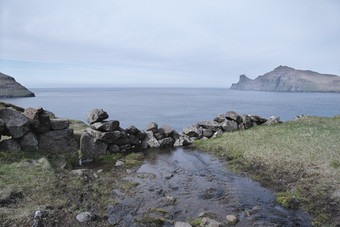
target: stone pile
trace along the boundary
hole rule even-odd
[[[69,121],[65,119],[51,119],[51,113],[41,108],[36,109],[32,108],[28,108],[21,112],[11,107],[6,107],[1,109],[0,110],[0,139],[2,135],[8,136],[8,138],[4,139],[0,142],[0,150],[9,151],[36,151],[38,150],[53,153],[61,153],[76,152],[78,149],[73,133],[73,129],[69,128]]]

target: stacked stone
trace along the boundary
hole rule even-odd
[[[95,109],[88,112],[87,121],[90,125],[82,135],[80,143],[81,151],[84,159],[92,159],[102,155],[117,153],[121,152],[125,152],[134,148],[141,148],[144,140],[146,137],[146,133],[143,131],[141,131],[134,126],[131,126],[124,130],[120,126],[120,122],[116,120],[104,121],[110,117],[104,110],[100,109]]]
[[[173,147],[176,141],[177,140],[178,140],[180,136],[178,132],[171,127],[167,125],[165,125],[160,128],[158,128],[158,124],[154,122],[151,122],[146,128],[147,137],[145,141],[146,145],[144,144],[145,149],[146,148],[158,148],[156,147],[166,148]]]
[[[264,118],[260,117],[256,115],[249,115],[243,114],[241,115],[233,111],[230,111],[225,114],[220,114],[215,117],[214,120],[202,121],[190,127],[185,127],[175,145],[184,146],[190,144],[196,140],[204,140],[215,137],[225,132],[230,132],[238,130],[244,130],[250,128],[254,126],[263,124],[267,122],[268,120]],[[279,117],[271,117],[270,119],[277,122],[279,121]]]
[[[65,119],[51,119],[50,116],[51,113],[41,108],[36,109],[32,108],[28,108],[21,112],[11,107],[5,107],[0,110],[0,138],[2,134],[10,137],[0,142],[0,150],[11,151],[36,151],[38,150],[53,153],[58,153],[77,152],[77,144],[74,137],[73,129],[69,128],[69,121]]]

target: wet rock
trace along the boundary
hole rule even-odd
[[[102,109],[96,109],[89,111],[87,115],[87,122],[90,124],[97,122],[103,121],[104,120],[108,118],[109,117],[107,113],[108,112],[106,112]]]
[[[119,130],[120,122],[116,120],[111,120],[113,121],[107,121],[97,122],[90,125],[91,128],[97,130],[101,131],[102,132],[110,132],[114,131]]]
[[[203,135],[204,137],[211,138],[213,136],[214,132],[212,129],[203,129]]]
[[[220,125],[223,131],[229,132],[236,131],[238,129],[238,125],[237,122],[230,120],[227,120],[223,121]]]
[[[25,135],[25,133],[29,131],[30,127],[30,125],[28,119],[23,115],[19,112],[11,107],[6,107],[0,110],[0,118],[4,121],[7,131],[12,138],[19,138]]]
[[[271,125],[272,124],[283,123],[280,121],[280,117],[278,116],[271,116],[267,121],[265,124]]]
[[[160,145],[160,147],[167,148],[172,147],[175,141],[174,139],[170,137],[167,137],[158,141]]]
[[[239,220],[238,219],[235,215],[227,215],[226,218],[228,222],[228,223],[232,224],[236,224]]]
[[[248,115],[244,114],[241,115],[242,119],[242,123],[244,127],[244,129],[247,129],[253,127],[253,122],[252,122],[250,117]]]
[[[82,223],[87,222],[94,221],[96,217],[92,212],[83,212],[79,214],[76,217],[77,220]]]
[[[120,149],[118,145],[115,144],[112,144],[108,145],[108,149],[107,147],[108,153],[116,153],[120,152]]]
[[[78,148],[78,146],[74,136],[73,129],[69,128],[67,128],[67,129],[55,131],[51,131],[41,134],[38,136],[39,146],[39,150],[44,151],[51,153],[68,153],[77,152]]]
[[[174,227],[192,227],[192,225],[188,224],[190,223],[184,222],[175,222],[175,223]]]
[[[35,151],[39,150],[38,143],[39,143],[37,138],[36,135],[31,132],[28,132],[21,138],[19,142],[20,142],[21,147],[23,151]]]
[[[214,118],[214,122],[215,121],[219,123],[222,123],[225,119],[225,115],[224,114],[220,114],[218,115]]]
[[[220,127],[219,123],[218,123],[214,121],[208,120],[209,121],[204,121],[198,122],[198,125],[204,129],[210,129],[215,132],[219,129],[220,129]]]
[[[242,123],[242,119],[240,115],[237,113],[233,111],[230,111],[225,114],[226,119],[235,121],[239,124]]]
[[[86,132],[94,138],[98,140],[101,140],[109,143],[113,143],[117,141],[122,135],[120,131],[107,132],[103,132],[96,130],[95,130],[91,128],[87,128],[86,131]]]
[[[0,143],[0,150],[5,151],[20,151],[22,150],[20,145],[18,141],[14,139],[9,139],[5,140],[2,140]]]
[[[69,120],[65,119],[52,119],[50,120],[51,124],[51,129],[54,130],[62,130],[68,128],[70,124]]]
[[[154,133],[158,132],[158,124],[156,122],[153,122],[149,123],[149,124],[146,128],[145,130],[148,132],[148,131],[152,131]]]
[[[222,223],[219,222],[215,220],[205,217],[202,220],[201,225],[199,226],[204,227],[222,227]]]
[[[146,139],[147,147],[154,148],[160,147],[160,143],[158,141],[154,136],[153,132],[151,131],[147,131],[147,137]]]
[[[51,123],[50,121],[50,117],[47,111],[46,111],[42,108],[34,109],[36,108],[26,108],[23,114],[29,121],[31,127],[34,132],[39,133],[44,133],[50,130]]]
[[[80,141],[80,146],[81,152],[84,158],[95,158],[106,154],[108,145],[106,142],[99,140],[98,140],[94,138],[89,134],[85,132],[85,133],[82,134]]]
[[[134,126],[130,126],[125,130],[127,134],[134,135],[136,135],[139,131],[139,129]]]

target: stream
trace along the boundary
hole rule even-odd
[[[110,224],[118,226],[173,226],[175,221],[188,222],[196,219],[200,216],[206,216],[227,225],[226,215],[236,215],[240,221],[234,226],[311,226],[308,215],[300,210],[287,209],[276,203],[274,193],[248,178],[241,177],[232,173],[225,168],[225,163],[207,154],[195,150],[178,148],[167,152],[148,152],[142,165],[137,169],[128,171],[126,179],[138,185],[132,195],[127,196],[116,188],[112,191],[120,198],[116,203],[109,206],[108,215]],[[165,220],[161,225],[157,220]],[[147,223],[137,220],[149,220]]]

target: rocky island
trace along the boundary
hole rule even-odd
[[[35,97],[34,93],[33,93],[19,83],[12,77],[2,73],[0,73],[0,98],[4,98],[21,97]]]
[[[340,76],[328,74],[323,74],[315,72],[308,70],[299,70],[286,66],[279,66],[272,71],[260,76],[253,80],[244,75],[241,75],[238,83],[232,84],[231,89],[238,90],[270,91],[285,92],[340,92]]]

